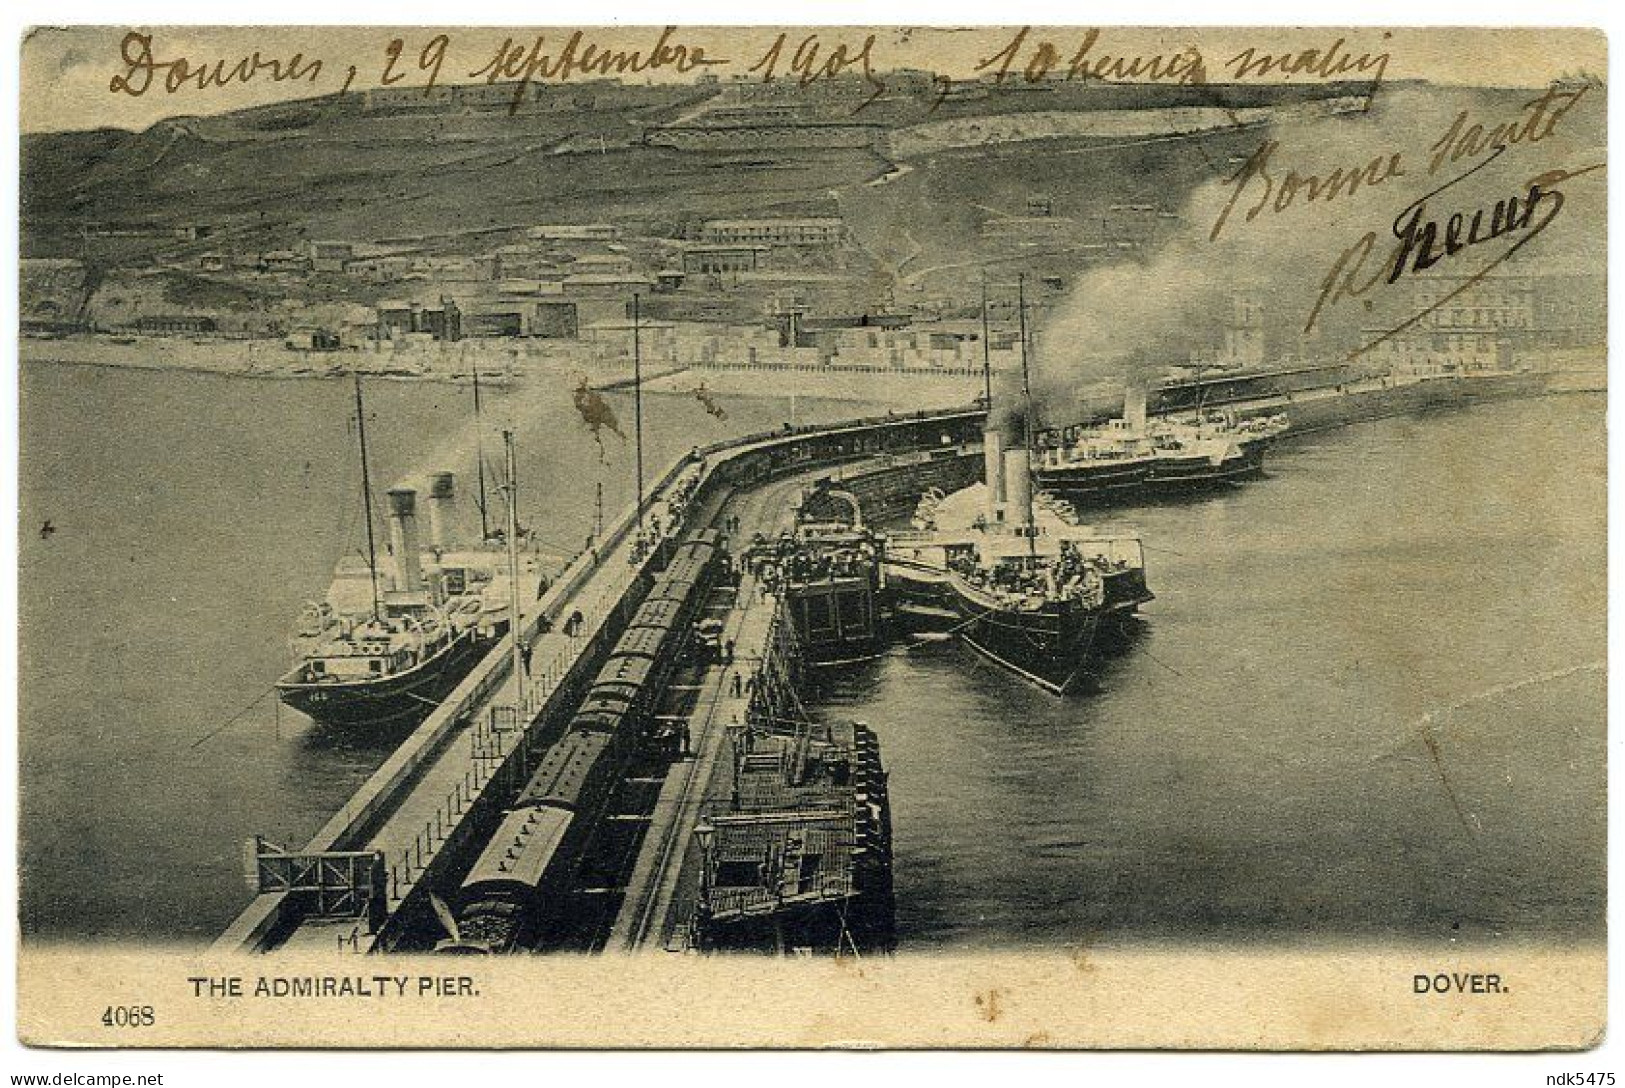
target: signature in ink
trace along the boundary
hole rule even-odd
[[[1443,217],[1430,212],[1428,203],[1495,160],[1506,150],[1502,147],[1470,169],[1403,208],[1391,224],[1392,243],[1376,270],[1368,269],[1378,248],[1378,234],[1371,230],[1339,255],[1320,285],[1320,292],[1303,329],[1311,332],[1327,307],[1345,299],[1359,298],[1378,287],[1456,259],[1469,250],[1500,238],[1517,236],[1517,240],[1496,255],[1447,294],[1355,350],[1350,357],[1357,357],[1415,324],[1479,282],[1552,225],[1566,204],[1560,184],[1603,168],[1603,162],[1575,169],[1552,169],[1529,179],[1517,193],[1496,201],[1493,205],[1453,211]]]

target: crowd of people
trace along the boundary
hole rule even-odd
[[[760,533],[755,534],[743,558],[744,565],[771,591],[777,591],[780,585],[856,577],[867,577],[878,568],[879,546],[874,540],[866,537],[843,541],[811,542],[786,531],[771,540]]]
[[[1022,556],[1008,557],[991,565],[982,565],[973,554],[967,552],[950,557],[948,566],[958,575],[980,588],[1006,597],[1047,600],[1076,600],[1090,607],[1099,607],[1104,601],[1104,580],[1106,575],[1129,568],[1127,563],[1097,554],[1085,556],[1072,542],[1066,542],[1059,555],[1028,557]]]

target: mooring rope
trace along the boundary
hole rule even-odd
[[[268,696],[276,690],[275,684],[269,686],[231,716],[227,718],[217,726],[201,735],[189,745],[189,749],[195,749],[216,737],[245,716]]]

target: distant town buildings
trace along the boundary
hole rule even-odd
[[[532,227],[526,233],[529,238],[539,241],[562,242],[614,242],[621,238],[621,229],[617,225],[608,223],[590,223],[586,224],[548,224]]]
[[[808,122],[785,116],[781,123],[701,124],[666,125],[649,130],[643,139],[649,144],[693,151],[722,151],[745,150],[772,151],[799,148],[870,148],[878,146],[883,140],[887,131],[882,125],[845,122]]]
[[[355,246],[352,242],[334,241],[313,241],[308,244],[311,270],[317,273],[343,273],[355,256]]]
[[[149,239],[191,242],[209,237],[214,233],[211,225],[195,224],[128,223],[87,223],[80,229],[85,238]]]
[[[1529,343],[1534,327],[1534,287],[1528,276],[1487,277],[1471,285],[1465,277],[1429,276],[1409,279],[1419,320],[1398,331],[1383,329],[1366,330],[1371,340],[1383,337],[1373,348],[1372,359],[1391,368],[1422,373],[1433,372],[1446,373],[1504,368],[1512,365],[1516,351]]]
[[[1607,314],[1605,277],[1599,273],[1544,275],[1534,280],[1531,301],[1532,335],[1539,345],[1559,348],[1602,346],[1607,341]]]
[[[763,265],[763,255],[768,251],[766,246],[730,244],[697,244],[686,248],[683,254],[683,270],[687,273],[716,275],[720,274],[757,271]]]
[[[1265,361],[1265,337],[1263,308],[1260,299],[1255,294],[1239,292],[1232,298],[1232,312],[1224,331],[1224,344],[1218,362],[1223,366],[1251,368],[1261,366]]]
[[[77,260],[57,258],[26,258],[19,261],[20,327],[26,333],[77,331],[84,326],[89,292],[85,266]]]
[[[261,266],[266,272],[296,275],[301,275],[311,270],[310,258],[292,250],[276,250],[265,253],[261,259]]]
[[[712,244],[755,244],[773,246],[836,246],[844,240],[844,224],[841,219],[832,217],[806,218],[720,219],[707,221],[701,229],[701,241]]]
[[[697,366],[893,369],[975,373],[986,363],[1003,369],[1019,360],[1013,291],[994,292],[981,319],[983,268],[1026,275],[1026,299],[1035,318],[1068,294],[1082,270],[1154,246],[1177,219],[1151,192],[1096,204],[1065,188],[1059,192],[991,193],[976,208],[970,254],[949,253],[922,227],[908,272],[884,268],[870,247],[827,200],[767,199],[756,215],[744,204],[724,219],[677,208],[642,211],[605,207],[593,221],[491,224],[375,240],[299,233],[239,243],[205,224],[133,222],[87,224],[78,237],[158,241],[143,248],[120,242],[105,250],[160,253],[147,264],[94,269],[64,257],[22,262],[22,324],[29,333],[113,332],[198,339],[266,337],[299,351],[433,352],[463,341],[513,341],[514,355],[578,352],[584,362],[623,359],[630,348],[632,298],[641,295],[640,343],[650,358]],[[1601,278],[1506,275],[1480,283],[1374,347],[1367,360],[1378,366],[1456,370],[1504,366],[1521,351],[1546,345],[1597,345],[1605,339]],[[613,139],[700,149],[871,146],[884,125],[852,119],[851,107],[874,93],[864,80],[846,78],[809,85],[712,80],[709,104],[658,115],[682,120],[648,125],[627,114],[632,132]],[[1181,345],[1201,366],[1256,367],[1291,358],[1282,349],[1328,353],[1353,346],[1360,315],[1307,347],[1259,295],[1240,292],[1200,345]],[[367,92],[363,111],[408,114],[450,104],[467,111],[506,107],[514,87]],[[581,98],[645,106],[650,90],[606,80],[527,91],[526,104],[540,110],[579,110]],[[926,72],[902,83],[894,72],[879,113],[898,95],[943,91]],[[1418,310],[1447,295],[1460,282],[1429,276],[1413,285]],[[987,94],[985,81],[949,85],[942,107],[952,114],[962,97]],[[595,130],[569,133],[568,139],[607,146]]]
[[[134,324],[135,330],[148,335],[213,335],[220,331],[219,322],[213,317],[207,315],[185,314],[157,314],[138,317]]]

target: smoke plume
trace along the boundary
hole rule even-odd
[[[1212,137],[1191,136],[1189,153],[1207,156],[1213,173],[1184,200],[1175,235],[1136,259],[1095,267],[1078,277],[1054,306],[1036,311],[1031,374],[1035,409],[1045,427],[1079,420],[1081,395],[1107,381],[1120,393],[1123,381],[1157,379],[1169,366],[1218,362],[1238,297],[1258,303],[1264,328],[1265,364],[1340,360],[1413,314],[1440,290],[1408,274],[1392,285],[1384,281],[1359,297],[1322,301],[1323,286],[1343,255],[1370,231],[1376,239],[1359,281],[1373,280],[1397,248],[1396,221],[1425,197],[1423,220],[1437,220],[1441,238],[1450,214],[1484,208],[1487,226],[1496,202],[1527,195],[1531,179],[1554,168],[1575,169],[1603,160],[1604,91],[1596,87],[1571,101],[1567,89],[1536,105],[1548,91],[1405,86],[1385,86],[1362,112],[1276,122],[1240,141],[1228,133],[1221,151],[1199,146]],[[1605,192],[1601,171],[1561,183],[1561,213],[1494,274],[1522,276],[1600,268]],[[1487,266],[1519,239],[1513,233],[1464,250],[1427,271],[1429,276],[1468,277]],[[1020,374],[1007,374],[995,397],[997,422],[1014,426]],[[1462,141],[1479,124],[1483,139]]]

